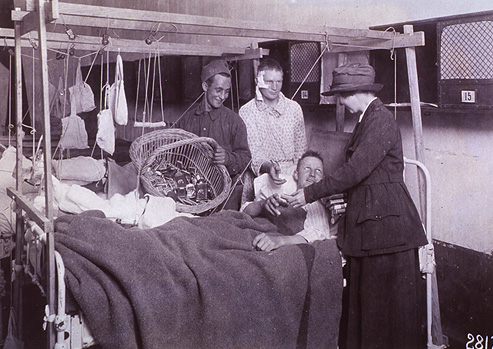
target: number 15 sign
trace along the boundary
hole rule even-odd
[[[461,102],[464,103],[476,103],[476,91],[474,90],[461,90]]]

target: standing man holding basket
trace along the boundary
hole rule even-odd
[[[225,166],[232,178],[233,185],[238,177],[249,164],[251,156],[247,140],[247,131],[243,120],[234,112],[223,105],[224,101],[228,98],[231,88],[231,75],[227,62],[223,60],[215,60],[203,67],[201,75],[202,86],[204,93],[204,97],[197,105],[182,116],[174,126],[195,134],[200,137],[208,137],[213,139],[219,144],[214,153],[214,162]],[[233,190],[231,197],[225,204],[224,209],[230,209],[239,210],[243,185],[239,184]]]

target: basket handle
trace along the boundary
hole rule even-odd
[[[144,134],[138,137],[131,143],[129,151],[129,155],[132,161],[136,166],[140,168],[145,160],[155,148],[149,151],[149,150],[144,151],[143,149],[146,149],[150,147],[154,141],[161,139],[174,139],[179,140],[198,137],[198,136],[190,132],[177,128],[169,128],[167,129],[161,129],[152,131]]]
[[[185,145],[199,143],[205,143],[212,149],[207,149],[213,151],[218,145],[217,141],[211,138],[207,137],[197,137],[193,138],[187,139],[177,141],[172,143],[160,146],[154,150],[151,154],[144,162],[142,168],[152,163],[157,155],[164,151]],[[220,167],[225,165],[219,165]]]

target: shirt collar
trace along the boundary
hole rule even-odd
[[[364,115],[370,104],[378,98],[376,97],[374,97],[366,106],[365,108],[361,114],[359,118],[358,122],[361,122]]]
[[[271,113],[272,113],[278,117],[283,114],[284,107],[286,103],[286,98],[282,92],[280,92],[279,95],[279,99],[277,104],[273,107],[268,106],[263,100],[259,99],[256,96],[255,100],[257,108],[261,111],[267,111]]]
[[[218,108],[213,108],[209,111],[206,110],[206,103],[207,103],[205,99],[202,99],[202,101],[197,107],[194,113],[198,116],[203,116],[203,117],[207,116],[211,117],[209,118],[214,121],[218,116],[220,114],[219,110],[220,110],[222,106]]]

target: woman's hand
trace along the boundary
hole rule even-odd
[[[295,208],[303,206],[306,204],[306,201],[303,189],[300,189],[290,195],[283,194],[281,199],[285,199],[289,205],[293,206]]]

